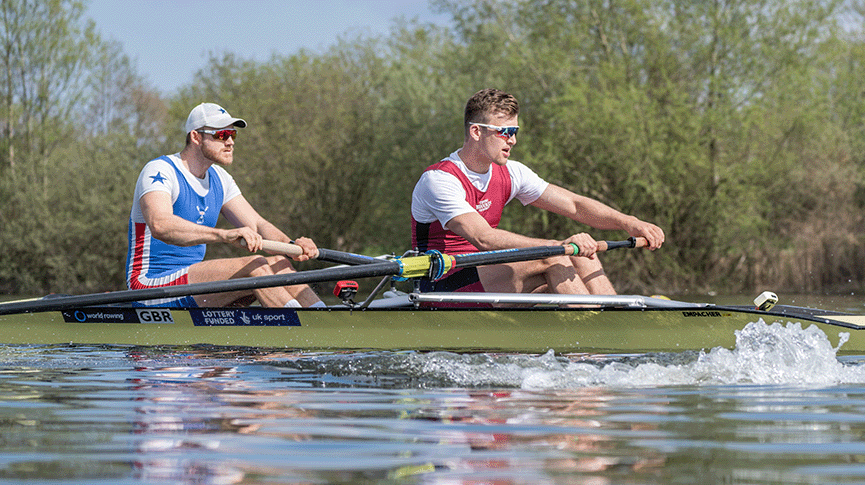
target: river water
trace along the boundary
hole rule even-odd
[[[865,356],[839,354],[818,329],[797,324],[767,324],[758,320],[737,332],[736,348],[676,353],[628,355],[508,355],[401,352],[313,353],[203,347],[54,346],[1,346],[0,356],[0,483],[104,484],[145,483],[199,484],[348,483],[486,484],[865,483]],[[861,301],[848,298],[833,307],[861,309]]]

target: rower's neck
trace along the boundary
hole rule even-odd
[[[181,160],[184,166],[191,174],[200,179],[205,178],[208,170],[213,163],[203,157],[197,152],[187,147],[180,153]]]
[[[490,169],[492,162],[490,161],[486,161],[481,157],[480,157],[472,150],[465,147],[465,146],[456,152],[468,170],[480,174],[486,174]]]

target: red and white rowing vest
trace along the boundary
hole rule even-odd
[[[424,171],[439,170],[452,174],[461,182],[466,194],[466,200],[493,228],[497,228],[502,216],[503,210],[510,197],[512,184],[509,171],[506,166],[491,164],[491,177],[485,193],[472,184],[460,168],[450,160],[444,160],[429,167]],[[419,223],[412,216],[412,246],[422,252],[429,250],[437,250],[447,254],[458,254],[478,252],[478,248],[465,239],[451,231],[443,228],[440,221],[434,221],[430,223]]]

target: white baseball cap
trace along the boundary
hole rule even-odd
[[[231,117],[227,111],[219,105],[212,103],[202,103],[191,110],[185,125],[187,133],[208,126],[214,128],[223,128],[232,125],[240,128],[244,128],[248,125],[245,120]]]

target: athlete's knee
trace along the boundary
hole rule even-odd
[[[582,257],[558,256],[557,257],[544,259],[544,262],[547,266],[544,272],[547,274],[566,275],[568,279],[573,278],[578,278],[585,282],[590,279],[606,275],[601,261],[597,258],[593,259]]]
[[[289,258],[282,256],[273,256],[268,258],[268,263],[270,266],[273,273],[280,273],[282,274],[295,272],[296,271],[293,267]]]
[[[603,272],[603,266],[599,258],[591,259],[583,257],[569,257],[570,261],[579,273],[590,272],[595,272],[599,271]]]
[[[567,256],[556,256],[554,257],[546,258],[537,262],[541,267],[541,272],[547,272],[554,269],[562,270],[563,269],[572,268],[573,266],[572,259]]]
[[[246,266],[249,275],[254,277],[257,276],[268,276],[274,274],[270,262],[267,257],[261,256],[254,256]]]
[[[592,294],[616,294],[605,273],[605,271],[599,259],[595,259],[591,260],[586,258],[573,258],[577,274]]]

